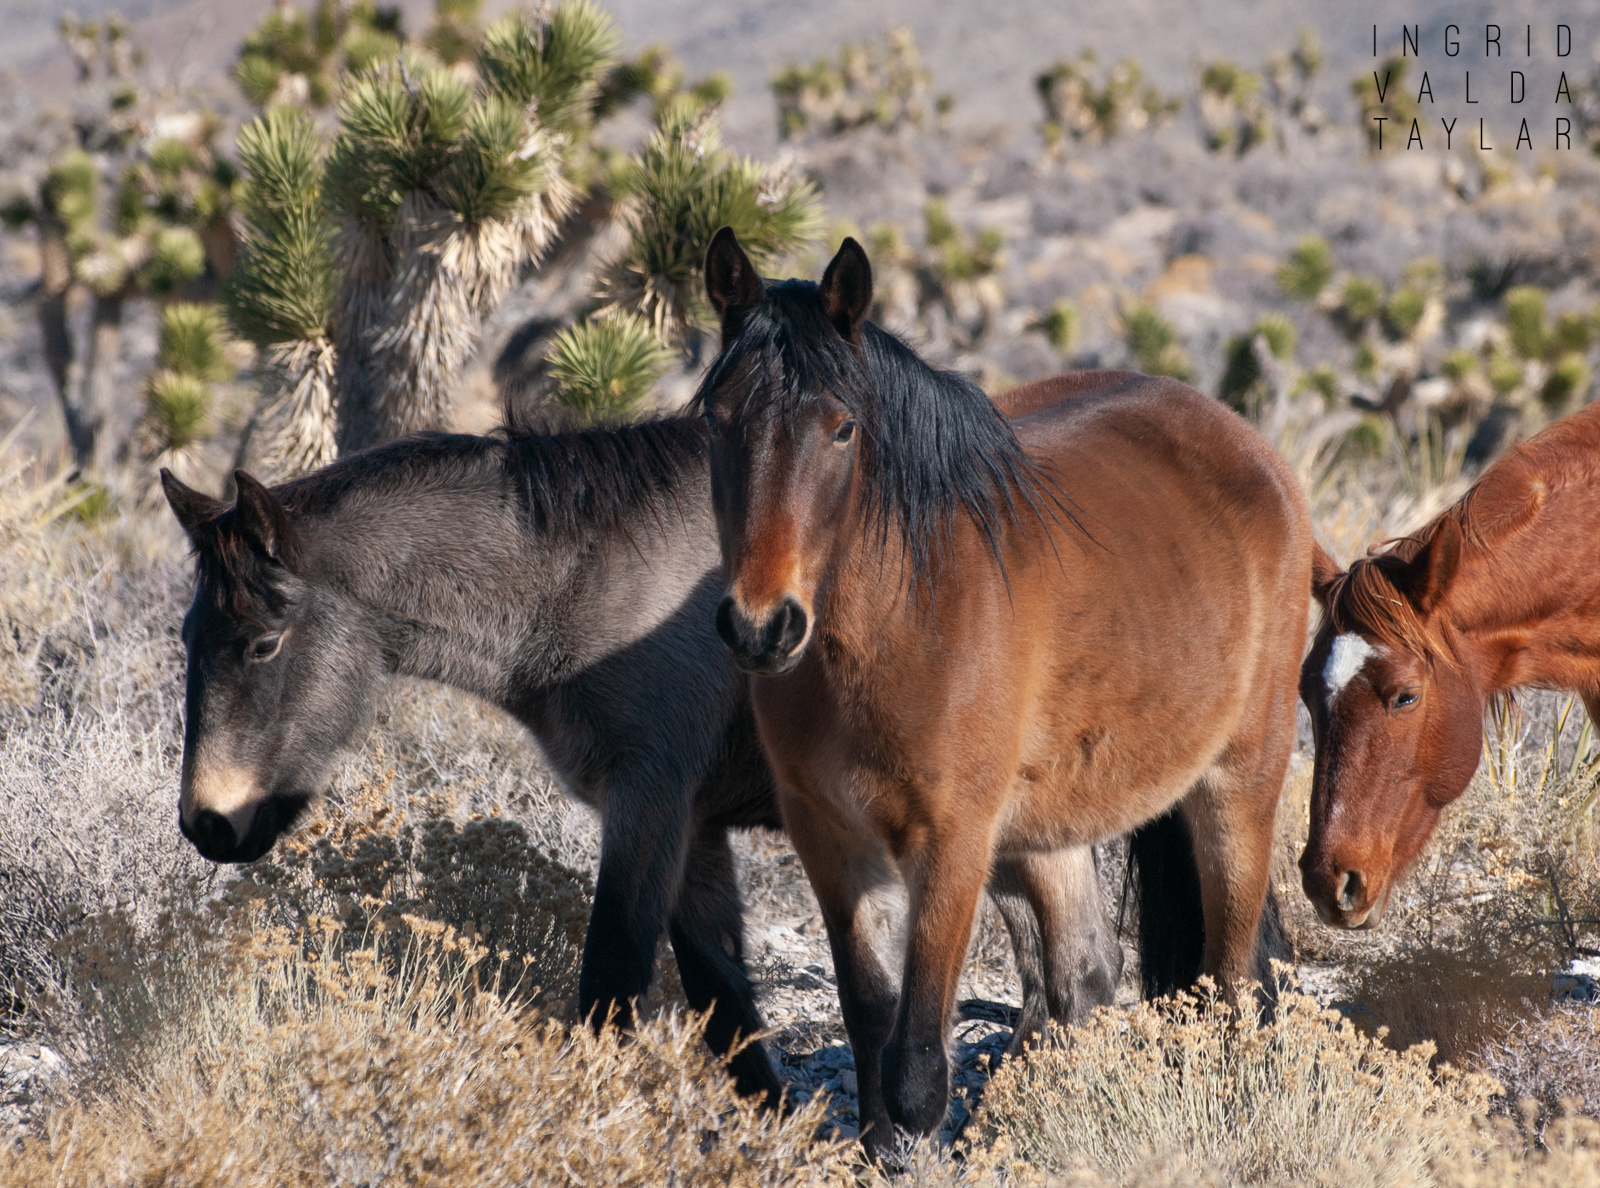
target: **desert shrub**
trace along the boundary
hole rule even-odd
[[[1497,353],[1490,360],[1487,370],[1487,377],[1492,389],[1497,395],[1506,396],[1522,385],[1526,372],[1526,367],[1522,360],[1509,353]]]
[[[1340,294],[1339,311],[1351,326],[1359,326],[1380,312],[1385,302],[1384,288],[1381,282],[1373,278],[1362,276],[1355,276],[1347,280]]]
[[[1591,371],[1584,356],[1575,352],[1560,357],[1551,368],[1548,376],[1539,393],[1541,402],[1552,414],[1561,415],[1570,410],[1575,401],[1590,387]]]
[[[1477,1055],[1482,1068],[1504,1085],[1508,1104],[1532,1099],[1542,1107],[1548,1120],[1565,1112],[1569,1106],[1589,1116],[1600,1114],[1600,1011],[1591,1004],[1577,1003],[1550,1007],[1520,1020],[1501,1037]]]
[[[1546,294],[1538,286],[1524,285],[1510,289],[1505,298],[1506,321],[1512,348],[1523,360],[1543,358],[1547,347],[1546,314]]]
[[[1376,150],[1383,146],[1398,148],[1404,144],[1404,137],[1412,119],[1418,116],[1418,108],[1414,91],[1407,90],[1406,79],[1408,60],[1401,56],[1392,56],[1384,61],[1376,71],[1364,71],[1352,81],[1351,90],[1357,104],[1359,125],[1369,139],[1369,147]],[[1384,120],[1383,125],[1375,122],[1380,118]]]
[[[990,1134],[1007,1139],[1023,1160],[1059,1175],[1083,1168],[1110,1179],[1154,1158],[1181,1156],[1230,1184],[1308,1182],[1326,1170],[1344,1165],[1343,1184],[1390,1184],[1399,1172],[1419,1172],[1447,1146],[1436,1125],[1485,1113],[1496,1085],[1486,1077],[1432,1070],[1428,1046],[1397,1054],[1310,998],[1285,988],[1270,1019],[1230,1006],[1205,983],[1196,994],[1122,1011],[1100,1010],[1084,1027],[1056,1036],[1054,1042],[1002,1068],[986,1089],[980,1120]],[[1376,1164],[1369,1158],[1388,1145],[1405,1152]]]
[[[1427,294],[1418,287],[1407,285],[1396,289],[1384,307],[1384,321],[1386,329],[1397,338],[1403,339],[1412,335],[1422,322],[1427,303]]]

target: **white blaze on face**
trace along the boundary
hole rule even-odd
[[[1339,693],[1361,668],[1370,656],[1382,654],[1383,649],[1355,633],[1345,633],[1335,638],[1328,654],[1323,673],[1330,706]]]

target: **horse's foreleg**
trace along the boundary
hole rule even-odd
[[[658,799],[613,794],[604,824],[600,863],[579,977],[579,1010],[597,1029],[610,1019],[623,1028],[633,1026],[633,1002],[647,993],[652,979],[656,947],[682,882],[689,837],[689,797],[672,798],[663,809]]]
[[[949,1063],[946,1047],[955,994],[972,930],[975,910],[989,870],[990,842],[987,831],[967,828],[934,833],[900,858],[910,894],[909,934],[901,995],[892,1038],[883,1053],[884,1096],[891,1118],[918,1133],[930,1133],[943,1121],[949,1098]]]
[[[704,826],[693,840],[669,928],[685,995],[694,1010],[711,1012],[706,1031],[707,1042],[718,1054],[726,1054],[742,1041],[744,1046],[728,1063],[742,1095],[761,1095],[768,1106],[778,1106],[783,1088],[764,1045],[756,1037],[764,1028],[745,964],[742,905],[726,831]]]
[[[850,1039],[856,1067],[862,1142],[870,1157],[892,1156],[895,1144],[894,1128],[884,1105],[880,1053],[893,1025],[897,984],[880,956],[893,925],[873,901],[872,893],[896,881],[880,842],[870,830],[838,821],[827,809],[784,797],[782,802],[785,826],[819,902],[830,944],[843,1021]]]
[[[1084,845],[1012,858],[1023,890],[1039,922],[1042,935],[1045,985],[1050,1019],[1062,1025],[1080,1024],[1096,1007],[1113,1004],[1122,966],[1122,949],[1102,910],[1099,882],[1092,847]],[[1011,1050],[1016,1052],[1028,1037],[1014,1036]]]

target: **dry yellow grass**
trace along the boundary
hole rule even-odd
[[[698,1019],[659,1018],[625,1041],[540,1017],[499,996],[485,951],[444,926],[417,926],[395,944],[346,944],[346,933],[330,922],[314,935],[256,926],[229,959],[190,979],[189,993],[157,1031],[129,1047],[120,1075],[52,1111],[38,1136],[0,1157],[0,1185],[264,1186],[401,1183],[419,1185],[667,1184],[800,1185],[829,1182],[847,1169],[844,1147],[813,1139],[823,1111],[819,1103],[784,1119],[765,1114],[737,1096],[704,1047]]]

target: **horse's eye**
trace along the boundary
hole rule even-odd
[[[1415,690],[1408,689],[1400,692],[1394,697],[1392,705],[1394,709],[1405,709],[1416,704],[1419,698]]]
[[[857,423],[853,420],[846,420],[837,430],[833,439],[836,444],[846,444],[853,438]]]
[[[274,634],[260,637],[251,642],[248,649],[249,658],[253,661],[262,662],[272,659],[280,650],[283,638],[281,634]]]

